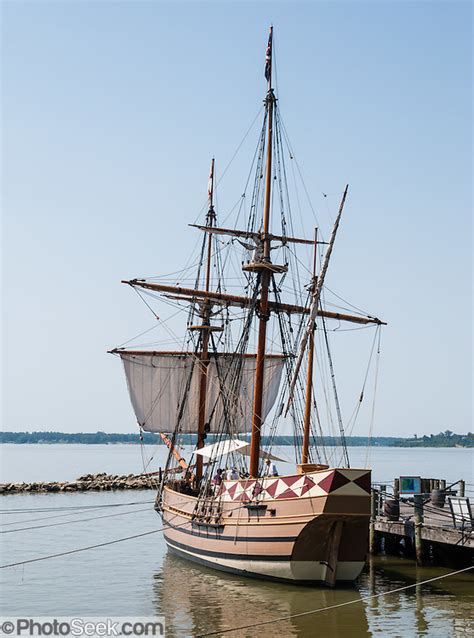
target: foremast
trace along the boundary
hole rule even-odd
[[[207,371],[209,363],[209,347],[210,333],[212,329],[210,322],[211,310],[211,306],[209,300],[204,300],[201,306],[201,313],[202,325],[194,327],[200,329],[202,341],[199,365],[199,410],[197,436],[197,449],[203,448],[206,434],[205,430],[206,410],[207,378]],[[206,219],[206,226],[209,232],[207,234],[207,255],[204,288],[206,293],[210,292],[211,276],[212,242],[213,233],[212,229],[216,224],[216,215],[213,204],[214,188],[214,157],[211,162],[208,190],[208,211]],[[196,455],[196,480],[198,481],[202,478],[203,470],[203,457],[200,455]]]

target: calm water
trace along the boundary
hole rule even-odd
[[[474,596],[474,576],[464,574],[370,601],[361,601],[362,597],[447,573],[450,569],[417,568],[413,562],[391,557],[379,557],[370,563],[355,587],[333,590],[297,587],[239,578],[199,567],[168,554],[161,533],[69,556],[0,571],[1,614],[70,615],[166,615],[168,636],[190,636],[267,619],[289,615],[358,599],[356,604],[255,629],[227,634],[231,636],[404,636],[474,636],[473,608]],[[12,495],[0,497],[2,544],[2,564],[60,552],[160,528],[161,520],[152,509],[153,491],[114,493]],[[2,481],[68,479],[92,471],[132,472],[141,470],[140,448],[133,446],[6,446],[2,447]],[[472,452],[463,449],[425,450],[378,448],[372,451],[371,465],[374,469],[374,480],[387,481],[401,473],[438,477],[453,481],[462,476],[472,485]],[[363,464],[365,449],[355,447],[351,452],[353,465]],[[123,507],[81,511],[79,507],[119,504]],[[40,508],[54,511],[16,513],[12,510],[36,510]],[[155,464],[162,462],[164,449],[158,449]]]
[[[86,473],[103,472],[114,473],[138,473],[143,471],[142,457],[139,445],[28,445],[0,444],[0,482],[72,480]],[[394,477],[402,475],[419,475],[429,478],[443,478],[452,483],[462,478],[469,484],[474,484],[474,453],[472,449],[456,448],[427,448],[423,449],[382,447],[373,447],[368,456],[365,447],[351,447],[349,451],[351,466],[355,468],[371,467],[373,481],[390,483]],[[160,465],[164,465],[167,449],[162,445],[157,446],[144,446],[144,456],[147,461],[152,458],[147,471],[157,470]],[[288,462],[278,462],[280,474],[291,473],[294,469],[293,448],[287,447],[274,448],[273,453]],[[332,454],[334,463],[338,463],[338,450]],[[183,447],[182,454],[186,458],[187,448]]]

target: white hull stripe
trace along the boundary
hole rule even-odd
[[[210,567],[245,575],[278,580],[304,582],[302,581],[325,583],[328,579],[328,568],[326,564],[318,561],[295,561],[287,560],[272,561],[265,557],[260,560],[253,560],[248,557],[242,559],[220,558],[208,556],[204,556],[165,538],[169,547],[181,556]],[[339,561],[336,570],[336,581],[345,582],[356,580],[364,566],[364,561]]]
[[[291,555],[279,555],[273,556],[266,554],[249,554],[241,555],[234,553],[223,552],[207,550],[184,544],[174,540],[170,540],[165,533],[165,538],[166,542],[171,543],[180,549],[195,553],[199,556],[223,559],[234,559],[238,561],[273,561],[289,562],[291,559]]]

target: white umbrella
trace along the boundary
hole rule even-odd
[[[223,456],[232,452],[237,452],[243,455],[250,456],[250,443],[236,439],[228,439],[223,441],[214,443],[195,451],[195,453],[207,458],[218,458]],[[261,458],[285,462],[285,460],[262,450],[261,449],[259,456]]]

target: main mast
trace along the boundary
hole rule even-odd
[[[270,240],[269,233],[271,194],[273,135],[273,117],[275,98],[272,87],[272,48],[273,28],[271,26],[266,54],[265,74],[268,84],[268,90],[265,102],[267,111],[268,127],[265,191],[263,221],[263,262],[259,271],[261,289],[259,307],[259,323],[255,378],[252,423],[250,463],[249,473],[251,477],[258,477],[263,406],[263,393],[266,335],[267,324],[269,317],[269,307],[268,298],[270,278]]]

